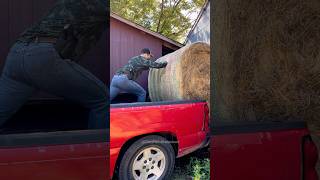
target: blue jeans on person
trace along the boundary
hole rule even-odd
[[[112,80],[110,87],[110,97],[111,101],[121,92],[125,92],[136,95],[138,97],[137,100],[139,102],[145,102],[146,98],[146,92],[139,84],[132,80],[129,80],[127,76],[128,75],[122,74],[124,75],[115,75]]]
[[[107,88],[104,84],[88,71],[76,63],[67,59],[62,59],[55,49],[53,44],[49,43],[27,43],[17,42],[11,49],[7,57],[4,69],[0,78],[0,127],[23,105],[36,90],[41,90],[78,103],[89,109],[89,120],[88,127],[91,129],[107,128],[109,124],[107,117],[109,109]]]

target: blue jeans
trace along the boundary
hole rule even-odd
[[[90,129],[105,128],[109,125],[107,118],[109,108],[108,103],[108,92],[106,87],[104,84],[88,71],[76,63],[66,59],[62,59],[51,43],[16,43],[11,49],[7,57],[5,66],[1,77],[0,78],[0,127],[23,105],[36,90],[41,90],[64,98],[73,101],[82,105],[90,110],[89,117],[89,121],[88,125]]]
[[[125,75],[115,75],[112,80],[110,87],[110,97],[111,101],[121,92],[125,92],[133,94],[137,96],[138,98],[137,102],[145,102],[146,98],[146,92],[139,84],[132,80],[129,80],[127,76]]]

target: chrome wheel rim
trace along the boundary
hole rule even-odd
[[[135,180],[155,180],[159,179],[164,172],[165,170],[165,156],[163,152],[158,148],[154,147],[149,147],[140,151],[136,157],[135,158],[133,163],[132,170],[133,176]]]

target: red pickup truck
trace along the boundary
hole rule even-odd
[[[52,102],[46,105],[40,104],[31,105],[24,109],[10,122],[6,125],[6,129],[0,133],[0,180],[58,180],[101,180],[110,179],[109,174],[113,177],[120,176],[120,179],[138,178],[143,176],[167,178],[172,171],[175,157],[180,157],[206,145],[208,129],[208,108],[204,102],[194,101],[181,101],[179,102],[138,103],[111,105],[110,113],[111,117],[111,139],[109,139],[109,130],[86,130],[86,113],[79,107]],[[211,136],[211,180],[231,180],[235,179],[252,180],[317,180],[317,175],[315,169],[317,158],[317,151],[304,122],[287,122],[236,124],[218,124],[212,119]],[[58,114],[66,109],[69,114],[64,113]],[[30,118],[26,123],[25,118]]]
[[[192,101],[179,101],[175,102],[139,103],[111,105],[111,112],[110,175],[121,180],[142,179],[169,179],[174,166],[174,159],[185,155],[206,145],[209,132],[211,137],[211,180],[232,180],[236,179],[247,180],[314,180],[318,179],[315,167],[318,157],[317,149],[310,136],[304,121],[280,122],[230,123],[217,123],[213,120],[211,131],[209,131],[209,114],[206,102]]]
[[[120,179],[136,178],[148,175],[150,179],[154,177],[168,177],[172,171],[175,157],[180,157],[206,145],[208,129],[208,110],[205,102],[193,101],[182,101],[178,102],[138,103],[111,105],[110,113],[111,117],[111,139],[109,139],[109,130],[86,130],[86,114],[84,110],[71,104],[64,105],[57,102],[51,102],[47,104],[31,104],[18,113],[16,117],[6,125],[6,129],[0,133],[0,180],[58,180],[101,180],[110,179],[109,174],[113,177],[120,176]],[[317,180],[315,166],[317,159],[317,151],[303,122],[287,122],[236,124],[218,124],[212,119],[211,136],[211,180],[231,180],[235,179],[252,180]]]
[[[209,112],[207,104],[201,101],[170,101],[172,102],[136,103],[111,105],[110,116],[111,121],[110,126],[110,174],[122,180],[141,179],[169,179],[174,168],[175,157],[180,157],[206,146],[209,141]]]
[[[72,104],[63,105],[58,102],[31,104],[22,109],[6,126],[0,134],[0,180],[7,180],[58,180],[101,180],[110,179],[109,175],[116,177],[114,172],[122,179],[132,179],[131,177],[140,177],[145,174],[142,170],[148,171],[149,177],[169,177],[173,169],[175,157],[180,157],[207,145],[209,141],[209,124],[208,109],[205,102],[197,101],[176,101],[178,102],[136,103],[111,105],[110,113],[111,139],[109,139],[109,130],[86,130],[86,115],[85,110]]]

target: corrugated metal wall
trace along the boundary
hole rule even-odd
[[[210,3],[209,1],[205,8],[202,15],[201,15],[200,19],[193,30],[192,31],[187,38],[187,44],[193,43],[194,42],[201,41],[206,42],[210,44]]]
[[[3,65],[9,49],[19,35],[21,33],[28,27],[32,24],[37,21],[52,7],[56,0],[0,0],[0,21],[2,25],[0,29],[0,72],[2,71]],[[95,49],[91,50],[83,59],[80,64],[88,69],[99,78],[108,84],[109,78],[109,69],[108,62],[109,58],[107,58],[109,47],[107,47],[107,33],[105,33],[103,37]],[[38,98],[46,98],[52,95],[47,95],[41,93],[35,96]]]
[[[110,44],[111,48],[110,55],[110,67],[111,65],[110,74],[110,79],[118,69],[127,63],[130,58],[140,54],[141,49],[146,47],[151,49],[152,53],[155,55],[155,59],[161,57],[162,53],[162,47],[163,41],[155,37],[137,29],[111,17],[110,20]],[[147,80],[148,72],[144,72],[137,81],[147,90]]]

